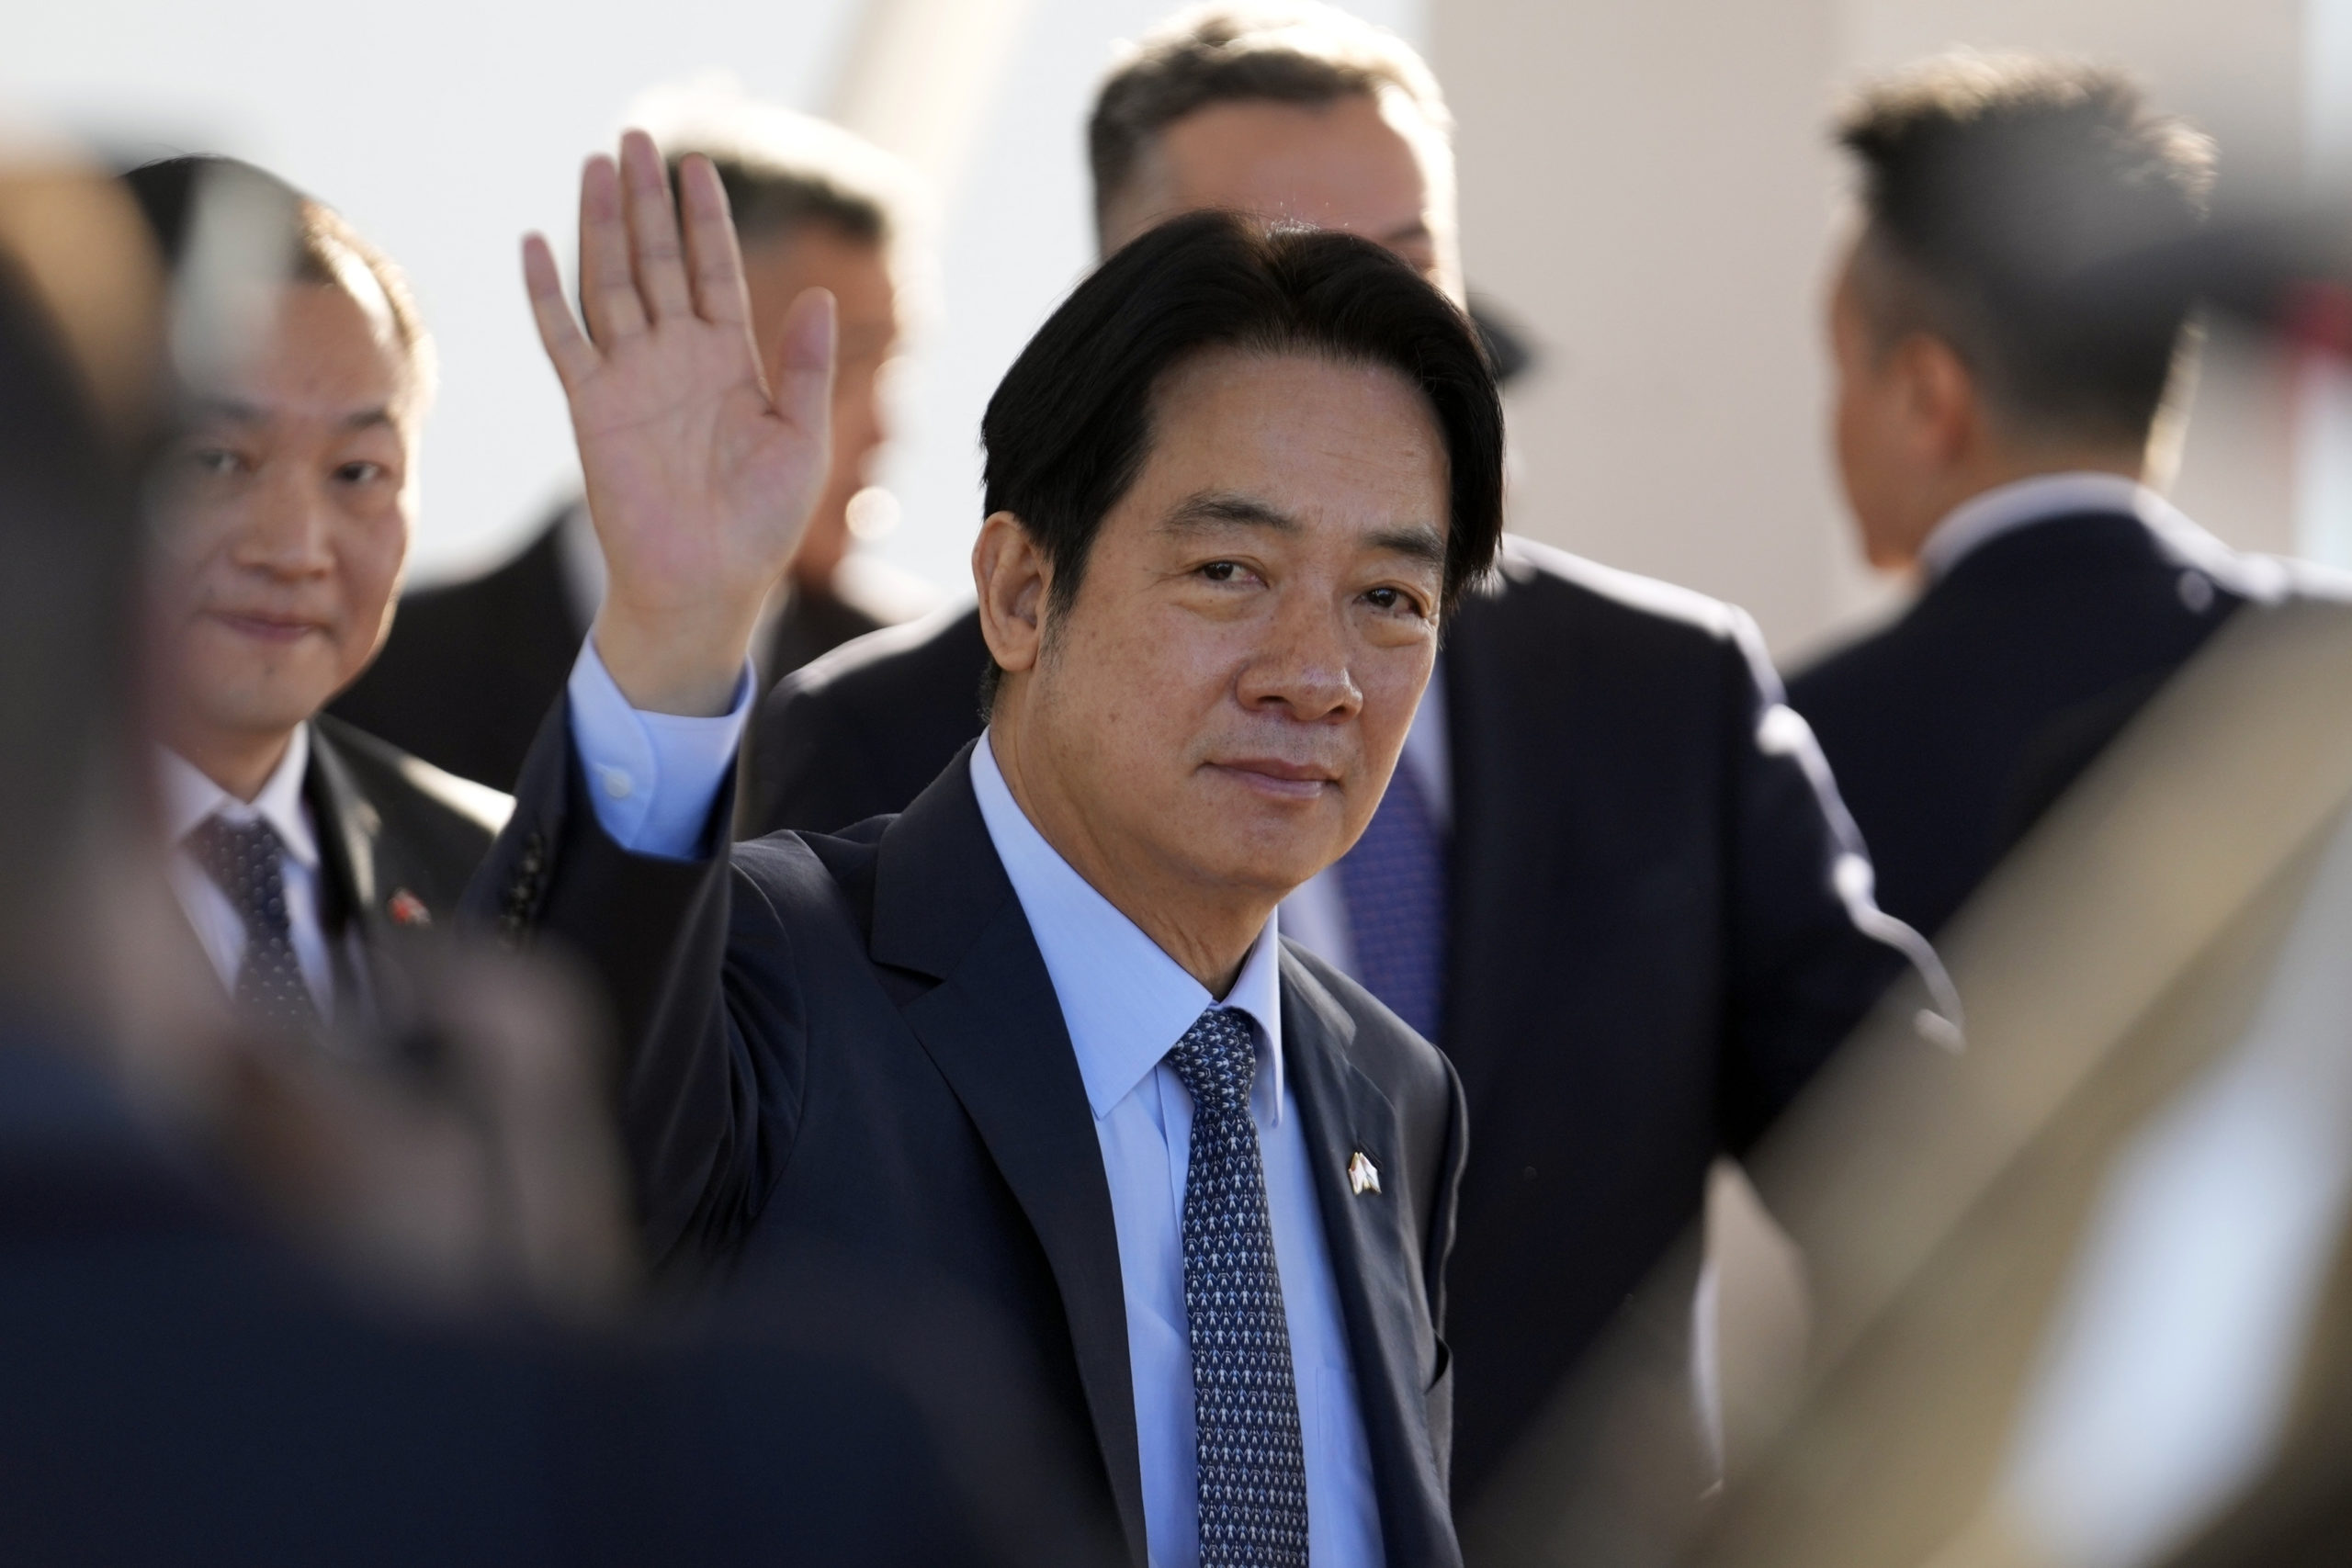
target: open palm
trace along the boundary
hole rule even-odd
[[[624,136],[618,163],[598,155],[583,170],[581,202],[581,294],[587,330],[574,320],[546,241],[536,234],[525,242],[525,276],[543,343],[568,395],[592,518],[608,566],[607,601],[596,625],[599,649],[618,683],[640,705],[695,712],[733,684],[763,600],[787,566],[825,479],[833,332],[831,297],[813,290],[792,306],[777,386],[767,385],[752,338],[741,259],[723,190],[707,159],[688,158],[681,171],[684,236],[659,152],[641,131]]]

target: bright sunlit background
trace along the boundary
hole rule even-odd
[[[2225,189],[2344,181],[2352,170],[2352,0],[1362,0],[1353,8],[1422,44],[1445,83],[1461,127],[1465,254],[1472,281],[1532,332],[1544,360],[1514,399],[1515,527],[1621,565],[1673,578],[1748,605],[1781,653],[1798,655],[1882,606],[1889,591],[1855,564],[1824,450],[1817,295],[1838,220],[1842,172],[1823,134],[1839,92],[1861,73],[1948,44],[2052,48],[2121,61],[2222,140]],[[84,0],[19,10],[0,68],[0,99],[122,157],[222,150],[266,164],[340,207],[408,267],[441,343],[445,384],[426,446],[424,506],[413,569],[421,581],[477,570],[519,544],[573,481],[562,407],[522,306],[514,248],[526,227],[566,236],[575,168],[645,85],[725,71],[753,94],[842,118],[928,168],[942,190],[944,315],[911,348],[897,387],[898,438],[883,467],[902,521],[872,547],[956,592],[977,517],[977,418],[1002,367],[1091,256],[1080,130],[1093,83],[1114,47],[1163,14],[1158,0],[683,0],[658,7],[419,0],[392,11],[260,0]],[[2204,380],[2178,498],[2233,543],[2352,559],[2352,392],[2341,378],[2223,337]]]

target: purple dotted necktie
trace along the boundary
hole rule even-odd
[[[1447,901],[1445,845],[1411,763],[1401,757],[1384,796],[1363,836],[1337,865],[1348,917],[1355,979],[1427,1040],[1436,1041],[1442,1017]]]
[[[1307,1506],[1301,1427],[1287,1329],[1258,1137],[1249,1101],[1257,1061],[1254,1027],[1248,1016],[1231,1009],[1211,1007],[1187,1032],[1167,1058],[1194,1102],[1182,1227],[1186,1304],[1194,1387],[1200,1559],[1203,1568],[1306,1568],[1308,1559]]]
[[[215,815],[189,833],[184,842],[196,862],[225,894],[244,925],[246,942],[233,989],[237,1005],[276,1025],[308,1034],[321,1027],[320,1014],[293,948],[280,858],[282,843],[276,830],[264,820],[232,824]]]

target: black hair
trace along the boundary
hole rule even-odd
[[[1222,348],[1276,355],[1296,354],[1393,369],[1421,392],[1436,420],[1448,450],[1449,487],[1442,615],[1491,562],[1501,536],[1503,416],[1489,360],[1463,311],[1387,250],[1358,237],[1207,211],[1174,218],[1124,247],[1084,280],[1037,332],[999,385],[983,416],[985,510],[1013,514],[1053,568],[1052,604],[1065,609],[1076,597],[1100,524],[1133,484],[1150,451],[1154,395],[1171,372],[1204,351]]]
[[[1272,102],[1315,107],[1354,96],[1400,92],[1442,133],[1451,123],[1435,79],[1413,50],[1394,34],[1326,5],[1225,4],[1206,6],[1178,16],[1130,51],[1100,85],[1088,129],[1088,148],[1099,231],[1114,199],[1127,187],[1151,142],[1172,123],[1213,105],[1236,102]]]
[[[862,245],[881,247],[893,240],[895,228],[887,197],[877,192],[861,189],[838,172],[760,164],[730,152],[708,152],[727,197],[740,243],[746,247],[788,239],[811,224],[825,226],[841,237]],[[673,192],[682,192],[678,164],[697,149],[687,147],[668,157]]]
[[[2212,144],[2183,121],[2153,112],[2132,80],[2111,70],[2036,57],[1944,56],[1869,89],[1839,120],[1837,140],[1861,164],[1867,224],[1857,256],[1856,287],[1881,347],[1917,330],[1943,338],[1968,365],[1989,405],[2013,421],[2100,439],[2144,442],[2162,402],[2193,299],[2190,288],[2113,290],[2102,282],[2132,253],[2182,240],[2201,223],[2212,173]]]
[[[373,278],[390,312],[394,333],[420,383],[429,385],[434,366],[431,339],[403,274],[390,258],[358,233],[340,213],[266,170],[239,159],[215,154],[189,154],[154,161],[133,168],[122,176],[148,226],[166,269],[176,276],[197,238],[198,204],[232,186],[254,199],[242,205],[241,212],[271,215],[285,224],[282,238],[287,280],[348,290],[347,264],[356,264]]]

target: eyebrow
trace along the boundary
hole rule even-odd
[[[270,412],[257,405],[229,398],[208,398],[198,400],[197,411],[199,419],[250,425],[267,423],[272,416]],[[389,406],[379,406],[356,412],[340,421],[343,430],[354,431],[397,424]]]
[[[1288,535],[1302,531],[1298,519],[1263,502],[1233,492],[1209,491],[1190,496],[1171,511],[1159,526],[1171,535],[1196,532],[1230,525],[1262,528]],[[1377,530],[1365,540],[1371,548],[1442,570],[1447,562],[1443,536],[1430,524],[1414,524]]]
[[[1233,492],[1209,491],[1195,493],[1178,504],[1160,524],[1163,531],[1181,534],[1206,530],[1225,524],[1265,528],[1279,533],[1298,533],[1302,526],[1295,518],[1267,503]]]

